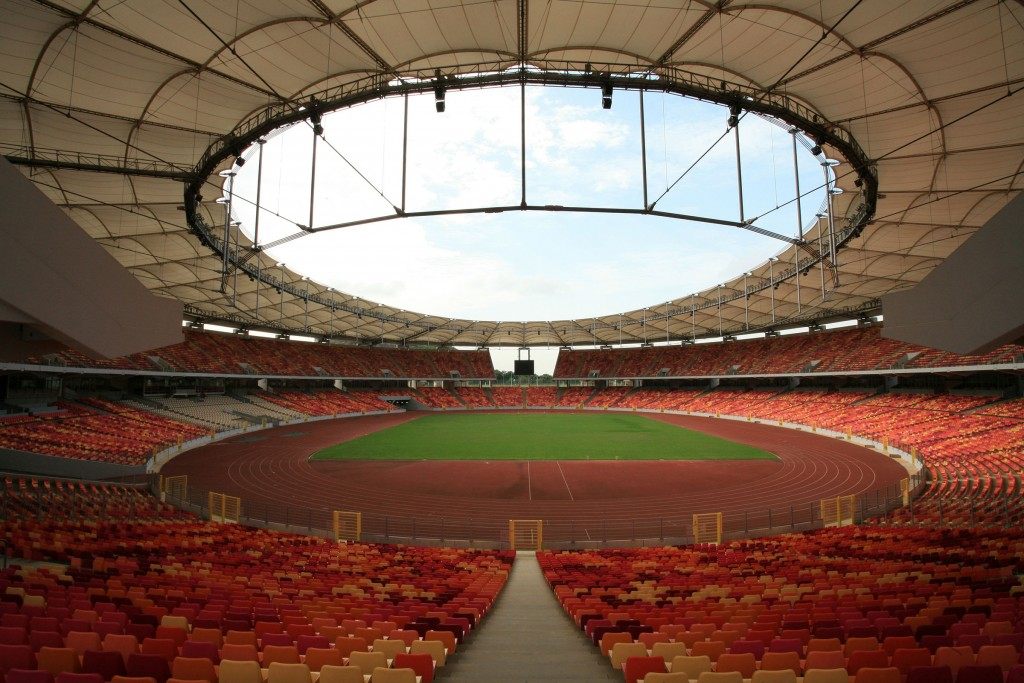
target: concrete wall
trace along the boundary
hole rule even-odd
[[[882,295],[884,322],[881,336],[962,354],[987,352],[1001,345],[1024,338],[1024,194],[1020,194],[1001,210],[947,259],[930,273],[916,286],[908,290]]]
[[[134,466],[118,465],[117,464],[65,458],[6,449],[0,449],[0,470],[65,478],[75,478],[94,480],[145,474],[146,470],[145,465]]]
[[[154,295],[8,161],[0,157],[0,239],[4,247],[0,275],[0,320],[9,323],[0,329],[0,361],[17,361],[29,354],[52,350],[43,342],[32,343],[39,333],[96,357],[115,357],[181,342],[182,303]]]

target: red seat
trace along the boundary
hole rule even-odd
[[[960,667],[956,679],[956,683],[1004,683],[1003,674],[1001,667],[997,665],[968,665]]]
[[[114,651],[105,651],[87,650],[83,656],[81,669],[82,673],[97,673],[106,681],[111,680],[114,675],[126,675],[125,663],[121,653]]]
[[[883,650],[859,650],[851,653],[846,663],[847,672],[851,675],[855,675],[860,669],[865,667],[874,668],[883,668],[889,666],[889,659]]]
[[[48,671],[40,670],[14,669],[7,670],[5,681],[7,683],[53,683],[54,679],[52,674]]]
[[[4,674],[11,669],[36,669],[36,659],[29,645],[0,644],[0,675]]]
[[[427,653],[412,654],[406,653],[397,653],[393,661],[394,668],[409,668],[413,670],[417,676],[421,677],[421,683],[432,683],[434,672],[434,665],[433,658]]]
[[[648,673],[661,673],[666,672],[665,660],[660,657],[639,657],[633,656],[627,658],[624,664],[624,669],[625,683],[635,683],[643,680]]]
[[[947,666],[920,666],[911,669],[908,674],[905,683],[955,683],[951,669]]]
[[[167,659],[163,655],[157,654],[146,654],[136,653],[129,656],[126,665],[126,675],[132,677],[148,677],[153,679],[158,683],[165,683],[170,676],[170,670]]]

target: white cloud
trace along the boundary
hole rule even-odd
[[[717,284],[751,267],[780,250],[778,242],[734,229],[633,216],[512,211],[502,215],[476,214],[389,221],[306,236],[269,251],[272,257],[314,280],[358,296],[409,310],[474,319],[521,320],[591,316],[653,305]],[[432,96],[410,99],[407,208],[417,210],[519,204],[519,91],[513,88],[449,93],[446,113],[434,113]],[[593,91],[529,89],[528,94],[528,199],[535,204],[639,207],[641,198],[639,136],[635,93],[618,93],[613,110],[602,110]],[[338,151],[318,145],[316,226],[389,213],[400,202],[402,158],[402,101],[387,99],[324,118],[327,138]],[[656,97],[647,97],[648,166],[652,199],[725,130],[725,109],[666,95],[663,111]],[[311,131],[302,123],[266,144],[262,204],[286,218],[261,213],[260,243],[293,234],[308,218]],[[737,212],[731,135],[658,207],[700,215],[734,217]],[[776,132],[774,154],[766,126],[749,115],[744,122],[744,182],[749,207],[773,206],[776,201],[779,147],[789,136]],[[256,163],[244,166],[235,187],[239,197],[256,197]],[[235,202],[236,213],[251,233],[255,211],[244,202]]]

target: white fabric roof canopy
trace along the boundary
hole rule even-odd
[[[1024,5],[1018,0],[907,1],[839,0],[756,3],[667,0],[640,2],[584,0],[371,0],[358,4],[320,0],[7,0],[0,9],[0,148],[85,230],[155,292],[182,300],[193,312],[246,324],[358,338],[445,344],[582,344],[672,338],[745,331],[788,320],[805,320],[870,309],[881,294],[915,285],[1024,186]],[[390,77],[478,71],[481,64],[509,68],[523,61],[542,70],[570,61],[617,64],[622,71],[678,69],[763,90],[773,86],[850,132],[875,164],[880,191],[874,220],[839,253],[838,287],[823,300],[816,275],[792,279],[743,298],[743,274],[721,288],[595,319],[512,322],[455,320],[364,301],[357,293],[334,293],[291,272],[285,277],[298,288],[368,314],[361,316],[329,307],[261,285],[261,317],[255,317],[256,283],[241,275],[234,296],[219,292],[221,258],[191,233],[182,210],[184,186],[170,171],[190,172],[213,142],[264,108],[378,74]],[[846,216],[860,196],[848,166],[840,166],[836,215]],[[201,210],[209,225],[223,222],[212,186]],[[792,247],[779,253],[775,271],[794,261]],[[769,277],[768,262],[753,270],[751,282]],[[520,36],[520,9],[525,9],[526,33]]]

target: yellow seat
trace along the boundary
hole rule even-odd
[[[702,672],[697,679],[697,683],[743,683],[743,677],[741,673],[734,671],[729,672]]]
[[[689,683],[690,679],[685,673],[681,672],[666,673],[664,672],[650,672],[644,678],[642,683]]]
[[[37,663],[37,669],[42,670],[49,671],[54,677],[63,672],[77,673],[79,668],[79,660],[75,650],[69,647],[65,648],[56,648],[44,646],[36,653]]]
[[[364,675],[371,675],[375,668],[380,667],[387,667],[387,657],[384,653],[378,652],[366,652],[354,651],[350,653],[349,661],[349,665],[359,667],[362,671]]]
[[[671,672],[682,672],[687,674],[689,678],[694,679],[698,678],[701,673],[712,671],[712,666],[710,658],[707,655],[691,656],[676,656],[671,663]]]
[[[806,671],[803,678],[803,683],[849,683],[849,676],[845,668],[837,668],[833,669],[811,669]]]
[[[389,660],[394,658],[397,653],[406,653],[406,646],[404,641],[400,640],[378,639],[373,641],[372,647],[372,651],[377,652],[383,652]]]
[[[378,667],[373,672],[371,676],[371,683],[416,683],[416,676],[413,670],[408,668],[388,669],[389,668]]]
[[[610,654],[611,664],[616,670],[621,670],[623,665],[628,657],[647,657],[647,652],[646,648],[642,643],[636,642],[628,643],[617,643],[613,646]]]
[[[183,629],[187,632],[189,629],[189,624],[186,617],[178,615],[164,615],[161,619],[160,625]]]
[[[684,643],[666,642],[659,642],[654,644],[651,651],[651,655],[661,657],[669,664],[676,656],[686,656],[688,653]]]
[[[425,653],[430,654],[434,661],[435,667],[441,667],[445,665],[446,659],[446,651],[442,642],[433,640],[429,641],[425,640],[414,641],[410,647],[410,654],[416,654]]]
[[[255,661],[226,660],[222,660],[219,669],[219,683],[263,683],[262,673],[259,664]]]
[[[297,663],[291,663],[275,662],[269,665],[268,672],[267,683],[311,683],[311,676],[309,668],[305,664]]]
[[[317,683],[365,683],[364,676],[360,667],[351,665],[347,666],[324,665],[320,670],[320,676]]]
[[[751,683],[797,683],[797,677],[795,672],[791,669],[784,669],[780,670],[756,670],[751,678]]]

